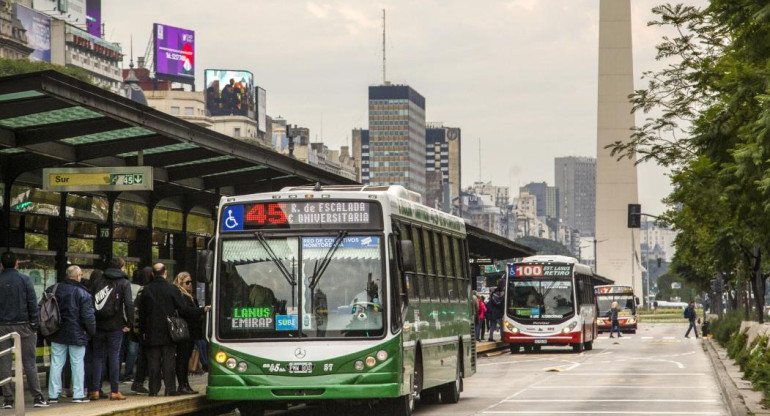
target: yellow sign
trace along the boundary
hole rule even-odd
[[[43,189],[64,192],[107,191],[133,191],[152,190],[154,182],[153,173],[153,168],[149,166],[136,166],[132,167],[109,167],[87,168],[47,168],[43,170]]]
[[[48,175],[49,185],[51,187],[55,187],[79,185],[110,185],[110,175],[107,171],[103,173],[56,173]]]

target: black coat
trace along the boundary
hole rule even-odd
[[[487,310],[485,317],[490,320],[497,320],[503,318],[503,303],[504,299],[502,296],[498,296],[492,295],[486,304]]]
[[[92,297],[81,283],[68,279],[58,284],[55,295],[59,308],[61,322],[60,329],[48,338],[52,342],[68,345],[84,346],[88,344],[90,337],[96,333],[96,324]],[[52,285],[45,291],[50,293],[54,290]]]
[[[138,300],[139,304],[139,323],[140,341],[148,347],[174,345],[175,344],[171,338],[168,327],[167,317],[176,315],[185,316],[193,312],[185,303],[178,288],[164,279],[156,277],[143,287],[141,295]]]
[[[185,307],[184,312],[180,312],[188,324],[190,335],[190,340],[193,341],[203,339],[203,326],[205,313],[204,308],[198,306],[198,302],[196,298],[180,294]]]
[[[107,269],[99,279],[105,279],[112,280],[119,294],[119,300],[123,313],[118,313],[106,319],[101,319],[97,317],[97,330],[102,331],[109,332],[121,330],[125,327],[133,328],[134,314],[133,297],[130,283],[126,274],[121,269]],[[89,282],[91,292],[95,290],[101,282]]]
[[[20,324],[29,323],[33,330],[37,330],[39,321],[39,315],[36,296],[33,285],[28,277],[12,267],[4,270],[0,274],[0,324]]]

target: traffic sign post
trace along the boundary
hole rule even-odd
[[[43,169],[43,189],[50,191],[69,192],[108,191],[140,191],[153,190],[154,179],[152,166],[137,166],[135,167],[109,167],[87,168],[49,168]]]

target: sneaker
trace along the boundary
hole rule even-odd
[[[134,382],[131,387],[131,391],[132,391],[139,395],[149,394],[149,390],[148,390],[141,384]]]
[[[72,399],[72,403],[89,403],[90,401],[91,400],[86,397],[82,397],[84,398],[74,398]]]
[[[122,400],[126,400],[126,397],[119,392],[115,393],[111,393],[109,399],[109,400],[113,401]]]
[[[9,400],[5,399],[3,404],[2,407],[4,409],[13,409],[14,405],[14,401],[13,400]]]
[[[42,408],[49,407],[49,403],[42,397],[40,397],[36,399],[35,398],[33,407],[38,407]]]
[[[59,396],[55,396],[57,397],[49,397],[48,403],[53,404],[58,403],[59,401]]]

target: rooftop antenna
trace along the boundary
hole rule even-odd
[[[382,68],[383,84],[388,85],[386,74],[386,11],[384,8],[382,11],[383,28],[382,39],[382,57],[383,61],[382,64]]]

